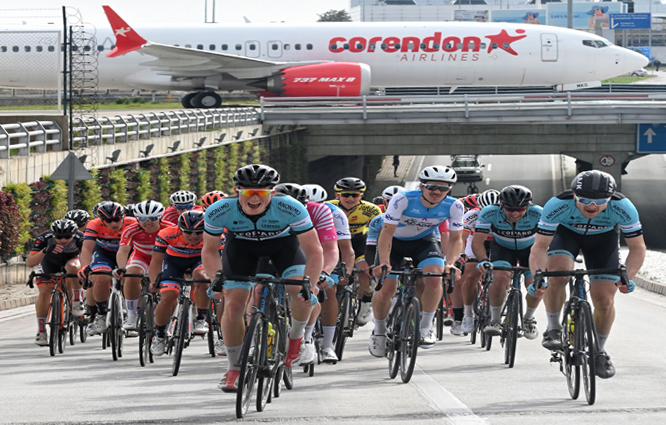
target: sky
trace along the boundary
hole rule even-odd
[[[1,0],[0,5],[0,24],[9,24],[19,16],[29,24],[44,20],[32,16],[57,15],[63,5],[77,7],[81,13],[84,21],[96,25],[108,24],[102,9],[102,5],[109,5],[126,21],[131,25],[171,23],[204,23],[206,0],[68,0],[64,2],[60,0]],[[262,23],[273,22],[306,23],[316,22],[318,15],[332,9],[338,10],[342,9],[349,10],[349,0],[216,0],[215,21],[223,23],[243,23],[245,15],[251,22]],[[208,0],[209,21],[212,21],[212,8],[213,0]],[[51,11],[36,11],[33,9],[47,9],[58,9]]]

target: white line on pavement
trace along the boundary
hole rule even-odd
[[[428,399],[435,409],[445,414],[451,423],[455,425],[471,425],[488,424],[488,421],[477,416],[461,401],[429,375],[416,364],[410,383],[427,399]]]
[[[492,164],[490,163],[488,164],[487,165],[487,171],[491,171],[492,167]]]
[[[490,184],[490,179],[488,176],[485,181],[485,184],[488,185]]]
[[[33,316],[35,311],[34,309],[34,305],[25,306],[2,311],[0,311],[0,323],[11,320],[15,319],[33,314]]]

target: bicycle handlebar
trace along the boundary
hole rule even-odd
[[[58,278],[74,278],[79,276],[76,274],[71,274],[63,272],[51,273],[37,273],[33,270],[29,275],[27,284],[25,285],[31,288],[34,288],[34,279],[42,277],[49,278],[57,277]]]
[[[259,284],[271,283],[276,284],[299,286],[302,288],[300,292],[304,299],[306,301],[310,300],[311,294],[311,288],[309,276],[304,276],[303,280],[276,278],[261,276],[242,276],[233,280],[240,280],[250,282],[255,282]],[[212,288],[214,292],[221,292],[227,279],[223,274],[221,269],[219,270],[212,282]]]
[[[453,292],[455,283],[455,273],[456,267],[452,267],[449,269],[448,280],[448,284],[447,293],[450,294]]]
[[[544,281],[544,277],[561,276],[571,276],[580,277],[588,275],[608,274],[617,275],[620,277],[621,284],[626,286],[629,281],[627,274],[626,266],[621,264],[618,268],[596,269],[583,270],[581,269],[565,271],[545,271],[537,270],[534,277],[534,281],[536,289],[540,289]]]

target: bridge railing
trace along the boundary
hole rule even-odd
[[[36,121],[18,123],[0,124],[0,159],[6,159],[16,156],[28,156],[31,152],[38,153],[42,153],[48,150],[59,151],[67,148],[63,144],[62,136],[63,134],[62,130],[55,121]]]

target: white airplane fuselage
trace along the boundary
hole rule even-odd
[[[639,68],[647,64],[647,58],[635,52],[613,45],[605,39],[589,33],[557,27],[523,24],[440,22],[422,23],[401,22],[397,23],[322,23],[306,25],[272,24],[266,25],[246,24],[233,26],[214,24],[194,26],[158,26],[135,27],[136,32],[146,39],[160,43],[227,54],[288,63],[322,61],[364,63],[370,67],[370,83],[372,87],[481,86],[544,86],[604,80]],[[105,47],[98,55],[99,89],[224,90],[247,89],[244,83],[252,71],[247,69],[239,81],[233,71],[228,75],[217,70],[206,72],[205,63],[196,75],[169,75],[144,64],[156,59],[137,51],[111,58],[106,57],[117,37],[108,29],[97,30],[97,44]],[[44,47],[40,53],[34,46],[27,53],[24,46],[18,46],[18,52],[12,51],[13,45],[0,54],[12,61],[0,60],[0,87],[57,89],[57,78],[50,67],[35,67],[35,55],[51,55],[40,58],[42,64],[50,58],[57,62],[60,49],[50,52]]]

